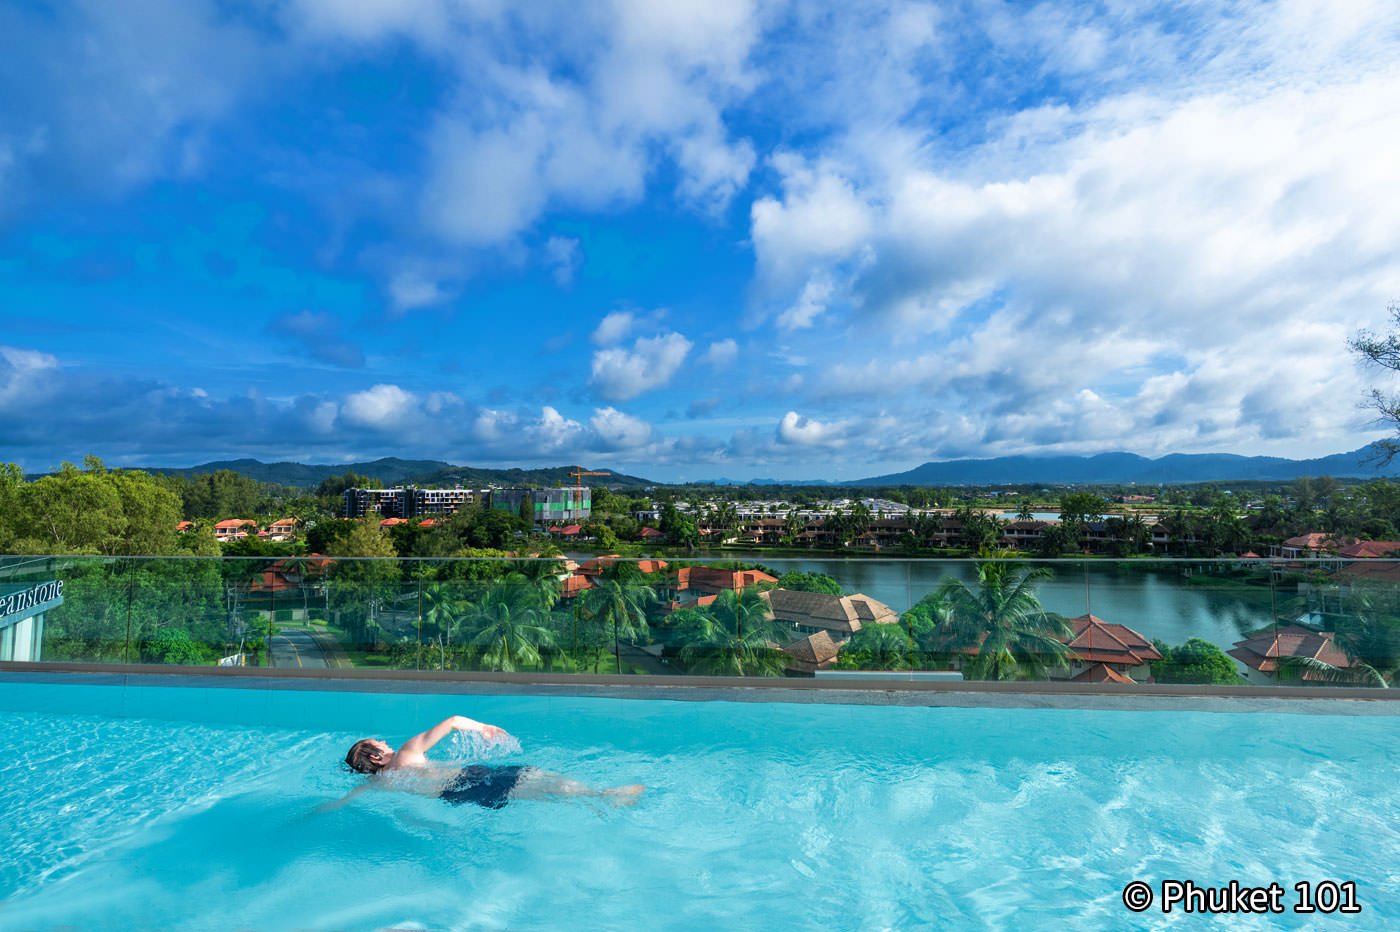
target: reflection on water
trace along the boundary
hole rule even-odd
[[[1088,561],[1051,561],[1031,565],[1046,566],[1056,575],[1037,584],[1038,597],[1048,610],[1072,617],[1089,611],[1108,622],[1128,625],[1150,639],[1157,638],[1174,645],[1196,636],[1228,648],[1245,633],[1273,622],[1273,606],[1297,594],[1290,589],[1274,594],[1265,586],[1192,585],[1184,574],[1185,565],[1173,563],[1123,565]],[[726,553],[724,558],[764,563],[781,572],[796,570],[825,573],[837,579],[848,592],[862,592],[902,612],[935,589],[944,577],[954,577],[970,583],[976,578],[973,561],[873,559],[824,556],[776,559],[760,552]]]

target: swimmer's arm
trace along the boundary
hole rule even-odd
[[[407,740],[396,753],[401,758],[422,755],[453,731],[475,731],[488,738],[502,736],[507,733],[500,727],[479,722],[463,716],[452,716],[430,729]]]
[[[347,804],[357,796],[373,788],[375,783],[368,781],[356,787],[340,799],[326,802],[318,806],[316,810],[317,813],[333,811],[340,808]]]

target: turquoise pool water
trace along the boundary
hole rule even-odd
[[[285,929],[603,929],[1158,928],[1204,917],[1128,912],[1121,891],[1132,880],[1261,885],[1306,882],[1354,880],[1362,914],[1351,916],[1250,916],[1230,921],[1231,928],[1393,928],[1400,919],[1400,810],[1395,789],[1396,717],[1298,714],[927,708],[518,697],[484,697],[0,683],[6,747],[0,767],[0,928]],[[361,781],[338,764],[353,739],[372,734],[398,741],[455,711],[505,726],[523,746],[509,761],[543,766],[598,785],[644,782],[650,789],[636,808],[614,809],[583,802],[515,802],[496,812],[403,794],[367,793],[335,812],[315,811]]]

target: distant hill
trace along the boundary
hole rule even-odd
[[[255,459],[217,461],[186,468],[152,467],[146,471],[187,476],[230,470],[258,481],[301,488],[313,488],[329,477],[351,472],[378,480],[388,487],[405,484],[453,486],[536,486],[573,485],[574,479],[567,474],[576,466],[565,466],[530,469],[491,469],[457,465],[435,460],[406,460],[390,457],[368,462],[336,464],[305,464],[290,462],[264,463]],[[644,478],[617,473],[604,477],[586,477],[588,485],[603,485],[618,489],[639,489],[657,484]]]
[[[1368,461],[1371,451],[1369,447],[1315,459],[1297,460],[1275,457],[1222,454],[1173,454],[1154,459],[1122,452],[1086,456],[1032,457],[1020,456],[927,463],[905,472],[843,482],[847,486],[928,486],[1049,484],[1164,484],[1221,481],[1289,481],[1305,476],[1327,475],[1338,478],[1371,478],[1400,475],[1400,459],[1383,469]]]

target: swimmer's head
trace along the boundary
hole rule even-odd
[[[373,774],[382,770],[393,756],[393,751],[384,741],[377,739],[364,739],[355,743],[350,749],[345,758],[345,763],[354,771],[366,774]]]

